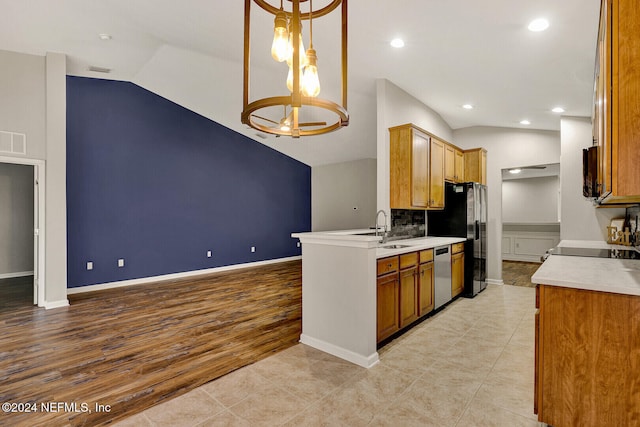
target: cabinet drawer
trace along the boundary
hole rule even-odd
[[[433,259],[433,249],[429,249],[427,250],[423,250],[419,252],[419,260],[421,264],[427,262],[432,261]]]
[[[464,242],[459,242],[461,243],[452,244],[452,249],[451,253],[454,254],[465,251],[464,250]]]
[[[400,255],[400,269],[403,269],[418,265],[418,252],[413,252],[409,253]]]
[[[392,257],[383,258],[377,260],[377,275],[379,276],[387,273],[394,272],[398,270],[398,256],[394,256]]]

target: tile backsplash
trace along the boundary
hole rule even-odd
[[[424,237],[426,234],[426,212],[418,210],[411,210],[391,209],[391,228],[388,234],[388,240],[397,240],[402,239]]]

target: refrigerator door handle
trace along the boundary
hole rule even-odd
[[[478,240],[480,237],[480,223],[477,219],[475,222],[475,240]]]

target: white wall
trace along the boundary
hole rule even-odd
[[[367,228],[374,225],[376,209],[376,159],[364,159],[355,161],[312,167],[312,231],[319,231],[362,228]]]
[[[34,257],[33,250],[33,225],[34,221],[33,182],[33,166],[0,163],[0,277],[7,277],[22,273],[32,273]]]
[[[30,159],[45,160],[46,168],[45,206],[40,206],[45,212],[45,251],[46,262],[44,274],[45,286],[44,304],[49,308],[68,304],[66,290],[67,283],[66,270],[66,79],[66,58],[65,54],[49,53],[44,57],[0,51],[0,124],[0,129],[27,134],[27,155],[19,156],[3,153],[5,158],[16,158],[16,163],[24,162]]]
[[[560,176],[561,182],[561,240],[607,240],[606,228],[612,218],[619,217],[624,217],[626,211],[622,208],[602,208],[596,209],[591,201],[582,196],[582,149],[590,146],[592,139],[592,128],[590,118],[563,117],[561,121],[561,137],[562,143],[561,156],[562,160]]]
[[[453,131],[453,143],[463,149],[482,147],[487,149],[488,220],[488,279],[498,283],[502,281],[502,265],[501,261],[502,247],[502,170],[519,166],[531,166],[560,162],[560,133],[552,131],[542,131],[508,128],[482,127],[471,127]]]
[[[45,58],[41,56],[22,54],[0,50],[0,131],[7,131],[26,134],[27,147],[26,156],[18,156],[36,159],[44,159],[46,155],[45,148]],[[3,156],[13,156],[8,153],[2,153]]]
[[[503,223],[558,223],[559,176],[548,176],[523,179],[513,179],[503,181],[502,186],[502,207]]]
[[[412,123],[448,142],[454,143],[452,130],[439,114],[391,82],[385,79],[376,80],[377,98],[377,209],[384,209],[390,217],[389,200],[390,196],[389,177],[389,128],[408,123]]]

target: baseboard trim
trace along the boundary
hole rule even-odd
[[[69,306],[69,302],[68,299],[64,299],[66,300],[52,301],[45,301],[44,306],[45,309],[52,309],[64,307]]]
[[[226,271],[228,271],[265,265],[302,259],[301,255],[293,257],[281,258],[269,260],[218,267],[208,269],[196,270],[186,272],[174,273],[163,275],[134,279],[77,287],[67,288],[67,295],[104,290],[149,283],[160,281],[180,279]]]
[[[300,340],[301,343],[317,349],[340,358],[365,368],[371,368],[379,362],[379,357],[377,351],[368,356],[358,354],[346,349],[309,336],[301,333]]]
[[[0,279],[14,278],[28,276],[34,275],[34,271],[22,271],[24,272],[4,273],[0,274]]]
[[[488,284],[499,285],[504,285],[504,283],[502,279],[487,279],[484,281]]]

